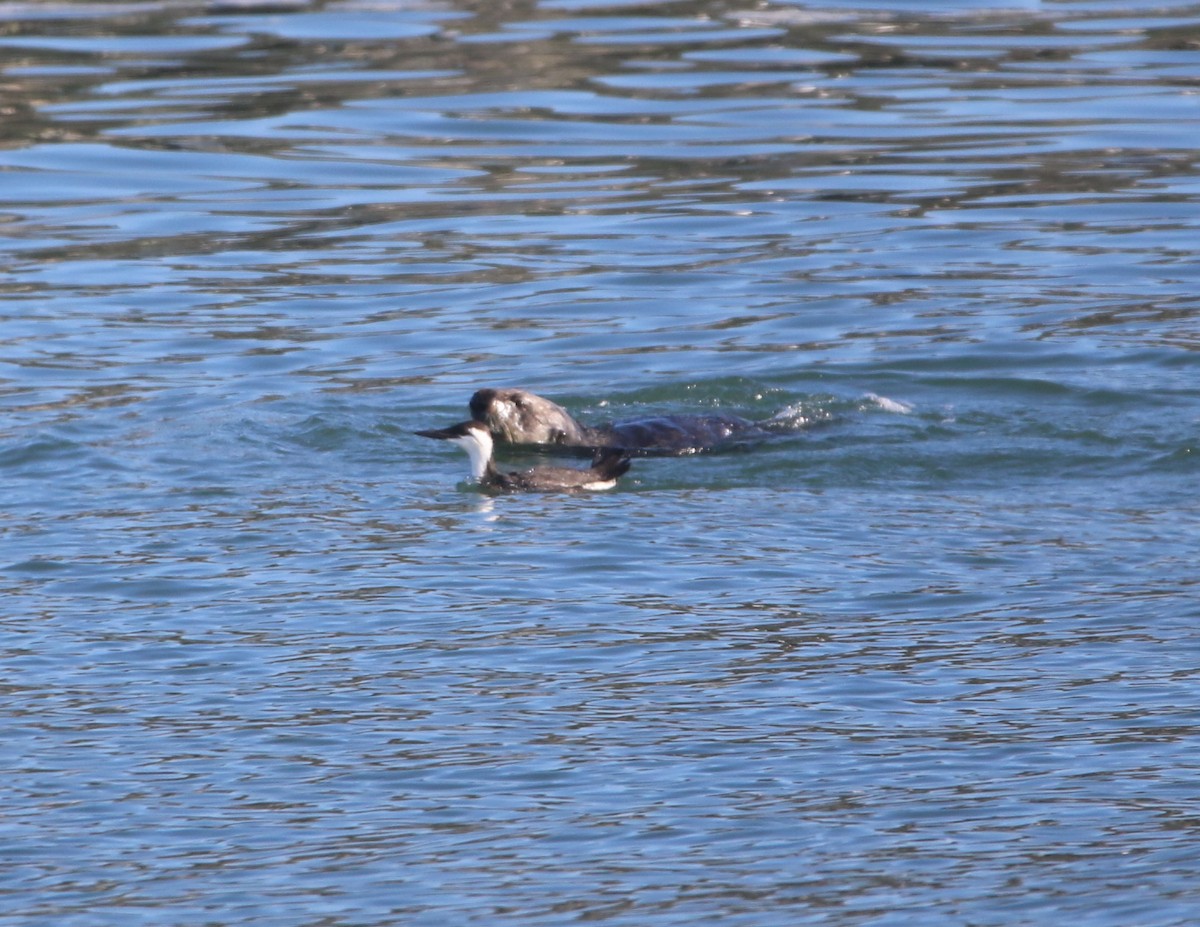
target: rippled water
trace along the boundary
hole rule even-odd
[[[1194,922],[1200,871],[1197,532],[1200,4],[1107,2],[537,3],[276,1],[0,4],[0,392],[2,746],[0,920],[16,924],[560,924],[1181,925]],[[806,425],[750,451],[638,461],[610,495],[485,497],[462,485],[466,458],[410,432],[463,419],[473,389],[519,384],[556,398],[588,421],[707,409]]]

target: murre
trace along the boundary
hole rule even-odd
[[[476,391],[469,402],[473,419],[486,425],[495,438],[510,444],[548,446],[586,450],[613,447],[644,454],[690,454],[730,443],[765,440],[772,432],[757,423],[733,415],[668,415],[623,421],[597,427],[583,425],[556,403],[525,390],[513,388],[487,388]]]
[[[493,438],[487,426],[479,422],[472,420],[442,429],[416,431],[417,435],[452,442],[465,450],[471,460],[471,478],[487,490],[499,492],[536,491],[594,491],[611,489],[630,466],[630,460],[623,450],[616,448],[599,451],[591,467],[587,469],[559,467],[539,467],[522,471],[502,472],[497,470],[493,458]]]

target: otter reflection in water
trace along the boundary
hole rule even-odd
[[[594,427],[583,425],[558,404],[525,390],[513,388],[479,389],[469,401],[473,419],[485,424],[497,440],[518,445],[554,446],[588,451],[606,447],[617,447],[642,453],[685,454],[708,450],[727,444],[763,440],[772,432],[761,424],[733,415],[668,415],[634,419]]]

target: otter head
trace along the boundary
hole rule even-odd
[[[474,419],[485,424],[497,439],[514,444],[575,445],[585,444],[587,440],[586,431],[565,409],[551,401],[521,389],[510,388],[488,389],[477,390],[470,400],[470,410]]]

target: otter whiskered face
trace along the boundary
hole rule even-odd
[[[480,389],[470,399],[470,409],[474,419],[483,423],[496,435],[506,442],[517,444],[557,445],[582,442],[585,438],[585,431],[566,410],[552,401],[520,389]]]

